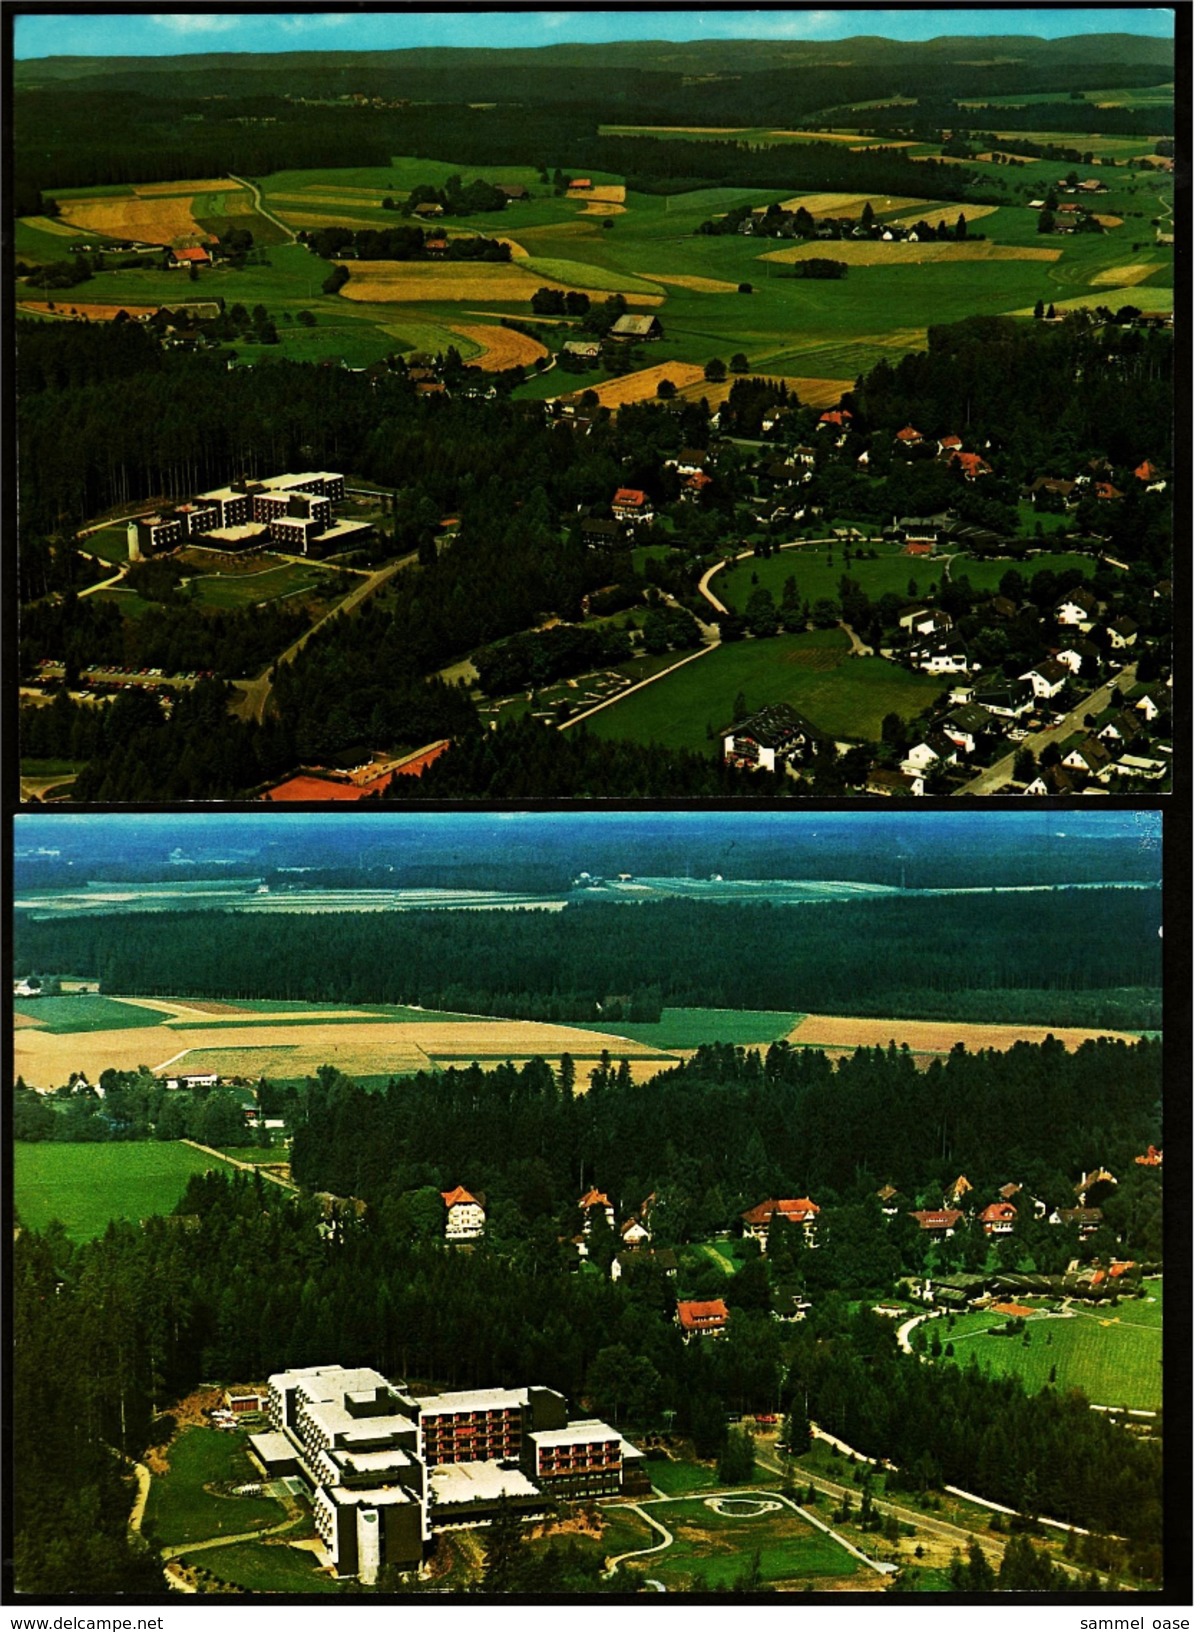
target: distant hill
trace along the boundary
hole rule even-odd
[[[942,36],[927,42],[902,42],[879,36],[862,36],[840,41],[761,40],[635,41],[492,50],[447,48],[375,51],[307,51],[131,57],[55,57],[15,61],[14,84],[22,88],[90,78],[134,76],[210,75],[217,72],[259,73],[268,79],[359,70],[367,72],[482,71],[501,76],[510,70],[555,68],[616,69],[683,75],[762,73],[790,68],[899,68],[932,64],[957,65],[969,79],[973,70],[1027,64],[1041,68],[1103,67],[1103,89],[1121,84],[1124,71],[1154,68],[1169,78],[1174,66],[1174,41],[1115,32],[1049,40],[1030,35],[965,37]]]

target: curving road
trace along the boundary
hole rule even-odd
[[[675,1539],[673,1533],[647,1512],[642,1504],[629,1502],[612,1505],[620,1506],[642,1518],[652,1530],[663,1538],[651,1546],[631,1551],[610,1560],[604,1573],[606,1578],[610,1578],[620,1565],[633,1558],[645,1557],[662,1551],[671,1546]],[[660,1591],[666,1590],[661,1583],[655,1583],[656,1589]]]
[[[290,242],[296,242],[297,233],[269,210],[263,201],[261,190],[256,183],[251,180],[227,173],[230,180],[249,189],[252,194],[256,211],[285,234]]]

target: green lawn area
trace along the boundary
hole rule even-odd
[[[786,1011],[749,1011],[713,1009],[664,1008],[660,1020],[653,1022],[619,1022],[607,1025],[600,1022],[573,1022],[578,1029],[607,1033],[665,1049],[698,1047],[702,1044],[720,1042],[747,1046],[766,1045],[785,1036],[804,1018],[803,1014]]]
[[[193,592],[198,603],[205,607],[237,610],[298,594],[331,581],[331,574],[323,568],[285,563],[266,567],[254,573],[205,574],[189,581],[196,586]]]
[[[183,1561],[201,1567],[219,1580],[259,1593],[339,1593],[342,1589],[337,1581],[318,1570],[313,1552],[293,1547],[282,1541],[232,1543],[226,1547],[207,1549]]]
[[[756,1552],[765,1582],[800,1581],[823,1577],[847,1577],[864,1568],[847,1552],[788,1508],[754,1516],[736,1517],[713,1512],[701,1500],[656,1503],[649,1511],[675,1535],[674,1545],[651,1560],[654,1576],[677,1590],[686,1588],[696,1576],[705,1588],[728,1587],[746,1570]]]
[[[145,1217],[170,1213],[182,1196],[190,1175],[214,1168],[215,1160],[182,1143],[161,1142],[79,1143],[14,1143],[14,1201],[24,1223],[39,1231],[57,1218],[74,1240],[89,1240],[103,1234],[112,1219],[138,1220]]]
[[[1155,1282],[1145,1300],[1087,1309],[1075,1303],[1072,1319],[1032,1318],[1027,1322],[1028,1346],[1021,1337],[989,1337],[987,1328],[1003,1324],[1003,1317],[983,1312],[960,1316],[950,1331],[947,1317],[922,1327],[930,1341],[934,1332],[955,1346],[951,1364],[965,1365],[974,1360],[989,1373],[1017,1376],[1030,1393],[1047,1386],[1081,1389],[1092,1403],[1150,1410],[1161,1407],[1162,1282]]]
[[[354,1009],[360,1017],[377,1017],[395,1023],[422,1023],[467,1020],[477,1016],[405,1006],[347,1003],[324,1005],[293,1000],[235,998],[227,1000],[238,1009],[248,1011],[248,1015],[215,1016],[203,1021],[188,1017],[178,1023],[189,1025],[253,1024],[253,1014],[260,1013],[269,1015],[288,1014],[303,1019],[325,1022],[348,1009]]]
[[[1043,570],[1058,573],[1077,568],[1089,579],[1094,575],[1097,563],[1093,557],[1072,552],[1058,553],[1049,551],[1044,553],[1040,552],[1023,561],[986,560],[960,554],[954,561],[951,568],[952,576],[957,579],[968,579],[973,589],[997,592],[1002,578],[1010,571],[1014,571],[1027,581]]]
[[[89,535],[80,545],[81,552],[95,556],[111,565],[124,564],[128,559],[128,544],[125,527],[118,524],[114,524]]]
[[[240,1435],[207,1428],[193,1427],[185,1429],[168,1449],[169,1473],[152,1478],[145,1519],[154,1524],[158,1542],[166,1547],[267,1528],[280,1522],[284,1515],[281,1505],[265,1497],[226,1497],[209,1494],[204,1485],[227,1482],[248,1483],[259,1481]]]
[[[87,762],[59,759],[22,758],[20,764],[20,773],[23,777],[35,779],[76,775]]]
[[[77,1033],[140,1028],[157,1024],[162,1018],[158,1011],[129,1002],[89,993],[64,996],[48,996],[35,999],[16,1000],[13,1005],[14,1013],[35,1022],[38,1028],[56,1034]]]
[[[945,561],[909,557],[895,546],[871,545],[878,553],[876,559],[851,557],[847,566],[840,546],[810,544],[800,548],[785,549],[765,560],[751,557],[723,569],[710,582],[710,590],[727,605],[740,612],[757,587],[769,589],[778,607],[786,580],[794,577],[800,605],[807,601],[812,607],[820,599],[838,600],[840,579],[847,576],[858,583],[870,600],[875,601],[888,592],[906,598],[924,598],[944,579]]]
[[[652,1486],[670,1496],[716,1487],[716,1476],[714,1467],[681,1460],[656,1460],[646,1462],[646,1471]]]
[[[890,711],[911,719],[945,691],[943,680],[912,673],[881,658],[851,658],[847,638],[837,629],[723,644],[702,657],[590,718],[585,727],[597,736],[716,753],[716,736],[731,722],[739,695],[749,711],[785,700],[818,727],[836,737],[877,741],[882,720]]]

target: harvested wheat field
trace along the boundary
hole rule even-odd
[[[715,293],[736,292],[739,286],[735,282],[699,276],[653,273],[639,274],[651,281],[703,293]]]
[[[21,218],[27,225],[43,232],[58,236],[67,236],[74,237],[78,236],[78,229],[72,227],[57,219],[42,215],[32,215]]]
[[[1139,283],[1157,271],[1164,262],[1153,263],[1133,263],[1107,268],[1096,274],[1091,280],[1091,285],[1101,287],[1119,287]]]
[[[1098,214],[1093,218],[1103,227],[1107,229],[1115,229],[1124,225],[1124,218],[1116,215],[1108,214]]]
[[[148,184],[135,184],[133,190],[136,196],[142,198],[153,198],[183,195],[189,196],[199,193],[231,191],[231,184],[228,178],[165,182]]]
[[[751,367],[751,375],[779,381],[803,402],[812,406],[824,408],[838,403],[844,393],[852,389],[854,381],[850,379],[782,375],[772,368]],[[688,402],[705,398],[713,408],[727,400],[737,377],[729,377],[724,382],[716,383],[701,380],[680,390],[678,394]]]
[[[614,184],[608,185],[602,184],[591,188],[587,198],[591,201],[623,205],[626,199],[626,187],[622,184]]]
[[[702,366],[668,360],[588,388],[595,391],[601,406],[616,407],[655,398],[659,381],[670,380],[679,390],[703,381],[704,371]],[[581,392],[567,393],[562,400],[572,400],[581,396]]]
[[[538,288],[547,287],[568,291],[573,286],[544,275],[535,276],[509,263],[400,262],[380,261],[346,264],[350,277],[340,294],[349,300],[371,302],[418,302],[467,300],[526,304]],[[625,299],[630,307],[660,305],[662,295],[628,294]],[[581,291],[602,304],[610,292],[584,287]]]
[[[586,216],[613,216],[626,213],[625,205],[601,201],[589,201],[581,213]]]
[[[192,215],[190,194],[148,198],[93,198],[62,201],[60,207],[63,218],[76,229],[81,228],[110,236],[163,245],[182,238],[214,240],[199,228]],[[227,182],[222,189],[229,191]]]
[[[499,372],[518,366],[532,364],[548,355],[547,348],[528,335],[496,325],[480,324],[454,324],[454,331],[483,348],[482,354],[471,358],[472,365],[487,371]]]
[[[799,195],[783,202],[780,207],[787,211],[806,210],[814,217],[860,215],[864,205],[870,201],[876,216],[886,215],[890,217],[897,212],[919,208],[925,202],[919,198],[839,193],[812,193],[805,195]]]
[[[1062,249],[999,244],[989,241],[939,241],[916,243],[900,240],[891,242],[867,240],[846,240],[834,244],[831,254],[849,265],[885,265],[945,262],[990,262],[1013,261],[1055,262],[1061,258]],[[801,248],[772,251],[760,256],[761,260],[790,264],[810,257],[813,252],[810,245]]]
[[[52,306],[49,302],[27,301],[18,301],[18,310],[47,315],[62,316],[72,312],[79,317],[97,321],[109,321],[123,311],[132,318],[151,316],[160,308],[156,306],[134,305],[120,305],[113,303],[58,302]]]
[[[334,210],[311,213],[273,205],[274,213],[290,228],[314,231],[327,227],[338,227],[353,230],[372,230],[362,216],[352,216],[337,214]]]
[[[809,1014],[786,1038],[793,1044],[826,1048],[832,1051],[905,1044],[916,1054],[947,1055],[960,1041],[968,1051],[1006,1050],[1018,1042],[1040,1043],[1051,1033],[1072,1053],[1084,1042],[1102,1036],[1114,1036],[1123,1041],[1137,1041],[1133,1034],[1089,1029],[1023,1025],[993,1025],[921,1020],[883,1019]]]
[[[35,1088],[50,1088],[66,1082],[72,1071],[82,1071],[94,1082],[105,1069],[132,1070],[143,1064],[158,1072],[169,1066],[190,1071],[215,1070],[226,1076],[305,1076],[329,1062],[350,1074],[377,1075],[417,1071],[437,1064],[520,1062],[532,1058],[558,1059],[564,1051],[585,1061],[597,1059],[602,1049],[657,1070],[678,1058],[651,1046],[565,1026],[495,1019],[433,1022],[392,1022],[375,1018],[336,1020],[327,1012],[316,1022],[297,1015],[254,1014],[254,1023],[213,1025],[176,1023],[81,1033],[55,1033],[24,1027],[14,1039],[14,1072]],[[162,1003],[166,1012],[179,1012],[181,1006]]]
[[[928,202],[921,208],[899,217],[889,217],[888,226],[913,226],[922,220],[935,227],[939,219],[945,220],[952,227],[960,214],[970,223],[995,213],[997,206],[954,202]]]

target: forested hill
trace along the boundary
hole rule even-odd
[[[996,892],[981,906],[978,896],[910,897],[803,907],[714,905],[673,901],[637,906],[568,906],[563,912],[322,913],[318,934],[299,933],[297,916],[188,912],[101,915],[34,921],[16,914],[15,973],[61,970],[99,978],[105,992],[394,1003],[543,1020],[584,1020],[608,1011],[632,1020],[654,1020],[663,1006],[771,1009],[1158,1029],[1161,894],[1157,889],[1030,893]]]

